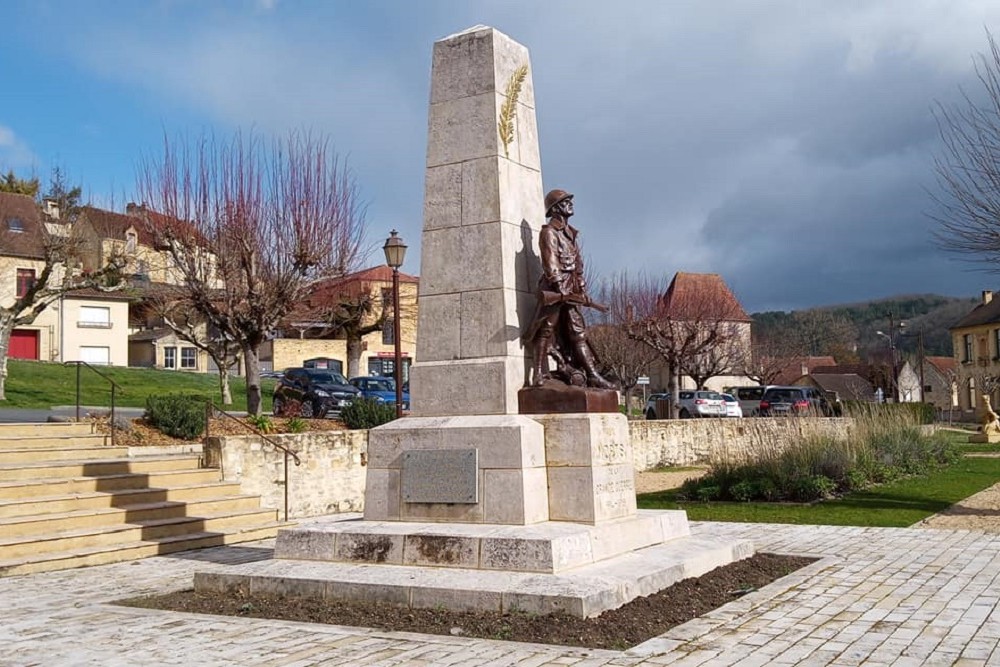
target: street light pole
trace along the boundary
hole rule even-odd
[[[400,418],[403,414],[402,399],[402,367],[399,282],[399,268],[403,263],[407,247],[399,236],[396,230],[392,230],[383,247],[387,265],[393,270],[392,286],[393,302],[394,371],[396,416]]]

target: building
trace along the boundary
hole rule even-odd
[[[954,357],[928,356],[924,360],[924,400],[934,405],[939,412],[951,411],[959,406],[957,374],[958,363]]]
[[[381,265],[331,280],[323,281],[314,286],[312,296],[284,323],[275,337],[265,343],[261,350],[262,367],[275,371],[301,366],[309,359],[331,359],[339,362],[345,375],[351,375],[351,355],[355,355],[358,375],[394,375],[395,357],[394,330],[392,316],[392,270],[387,266]],[[419,278],[400,272],[400,321],[402,362],[402,376],[407,382],[416,351],[417,295]],[[349,310],[368,298],[374,307],[356,321],[363,330],[376,328],[357,337],[348,335],[342,327],[331,326],[331,321],[339,316],[332,311],[339,309],[341,321],[354,319]],[[382,323],[378,322],[383,311],[388,314]]]
[[[955,379],[958,390],[958,407],[961,411],[976,412],[982,407],[981,394],[989,394],[994,406],[1000,405],[1000,299],[994,299],[993,291],[985,290],[982,294],[981,303],[949,329],[952,338],[955,361]]]
[[[127,348],[128,296],[120,291],[105,292],[94,289],[67,291],[37,315],[31,323],[19,325],[12,331],[8,358],[61,362],[81,360],[96,364],[127,365]],[[69,239],[69,232],[60,223],[46,219],[32,197],[0,192],[0,307],[11,307],[43,274],[46,267],[46,244]],[[50,287],[60,286],[65,275],[65,266],[55,265],[47,282]]]
[[[754,384],[742,371],[749,358],[751,347],[751,319],[719,274],[702,274],[677,272],[660,301],[660,310],[662,317],[691,324],[707,333],[714,330],[720,334],[721,345],[706,352],[701,359],[694,359],[690,362],[718,369],[705,383],[706,388],[720,391],[727,386]],[[651,386],[664,389],[670,386],[670,369],[661,360],[654,363],[650,371]],[[696,389],[696,383],[689,375],[681,374],[680,389]]]
[[[798,386],[809,386],[817,388],[840,401],[860,401],[871,402],[875,401],[876,395],[874,388],[865,378],[855,373],[825,373],[821,374],[806,374],[789,383]]]

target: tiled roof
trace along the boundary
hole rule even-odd
[[[958,364],[957,360],[953,357],[949,356],[928,356],[924,359],[939,370],[941,373],[946,375],[950,373],[954,373],[957,368]]]
[[[81,209],[79,219],[88,221],[100,237],[126,241],[126,233],[129,228],[134,228],[137,235],[137,242],[145,246],[154,247],[155,239],[144,223],[137,217],[105,210],[90,206],[86,206]]]
[[[788,359],[775,379],[775,384],[789,384],[803,375],[819,372],[824,368],[830,368],[837,369],[835,359],[831,356],[804,356]],[[831,372],[845,372],[835,370]]]
[[[66,294],[66,298],[71,299],[75,298],[80,299],[97,299],[106,300],[131,301],[135,296],[124,290],[106,291],[93,288],[85,288],[71,291]]]
[[[130,335],[128,338],[129,342],[141,342],[157,340],[171,334],[173,332],[168,328],[158,328],[154,329],[140,331]]]
[[[42,259],[45,255],[45,232],[38,207],[31,196],[8,193],[0,193],[0,255]],[[18,228],[22,231],[13,231]]]
[[[833,373],[823,374],[815,373],[810,375],[812,381],[825,391],[835,391],[841,400],[860,400],[869,401],[873,400],[875,391],[871,384],[863,377],[855,373]]]
[[[332,279],[319,284],[326,286],[330,286],[357,281],[360,282],[392,282],[392,269],[386,265],[377,265],[377,266],[355,272],[336,279]],[[401,283],[419,283],[418,277],[400,272],[399,279]]]
[[[677,272],[660,302],[668,316],[681,320],[702,321],[708,320],[746,322],[752,321],[719,274],[702,274]]]
[[[988,301],[990,303],[981,303],[950,328],[950,330],[986,324],[1000,323],[1000,295]]]

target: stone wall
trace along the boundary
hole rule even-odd
[[[289,457],[289,518],[299,518],[339,512],[361,511],[363,507],[367,449],[367,431],[345,431],[270,436],[273,440],[298,453],[302,464],[297,467]],[[279,518],[284,507],[284,453],[256,436],[226,436],[209,438],[205,444],[205,467],[219,467],[226,481],[240,481],[243,493],[261,495],[262,506],[279,510]]]
[[[844,436],[852,423],[852,419],[786,419],[749,418],[745,419],[633,420],[629,424],[635,471],[644,471],[663,466],[685,466],[707,464],[713,457],[724,454],[738,458],[757,451],[781,448],[809,434],[821,433]],[[368,440],[368,431],[357,430],[271,436],[276,441],[300,454],[302,466],[289,465],[289,517],[293,519],[338,512],[363,511]],[[225,480],[240,481],[244,493],[259,494],[265,507],[283,510],[283,453],[255,436],[228,436],[209,439],[205,445],[206,467],[220,467]]]

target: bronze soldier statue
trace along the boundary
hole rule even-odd
[[[540,250],[542,266],[542,275],[539,281],[539,299],[534,319],[524,337],[533,346],[533,386],[540,386],[553,377],[548,371],[548,356],[556,361],[556,377],[568,384],[613,390],[613,385],[599,374],[594,354],[586,339],[586,327],[581,307],[603,308],[590,300],[586,290],[583,261],[577,242],[578,230],[567,222],[574,212],[573,195],[563,190],[555,189],[546,194],[544,205],[549,222],[540,231]]]

